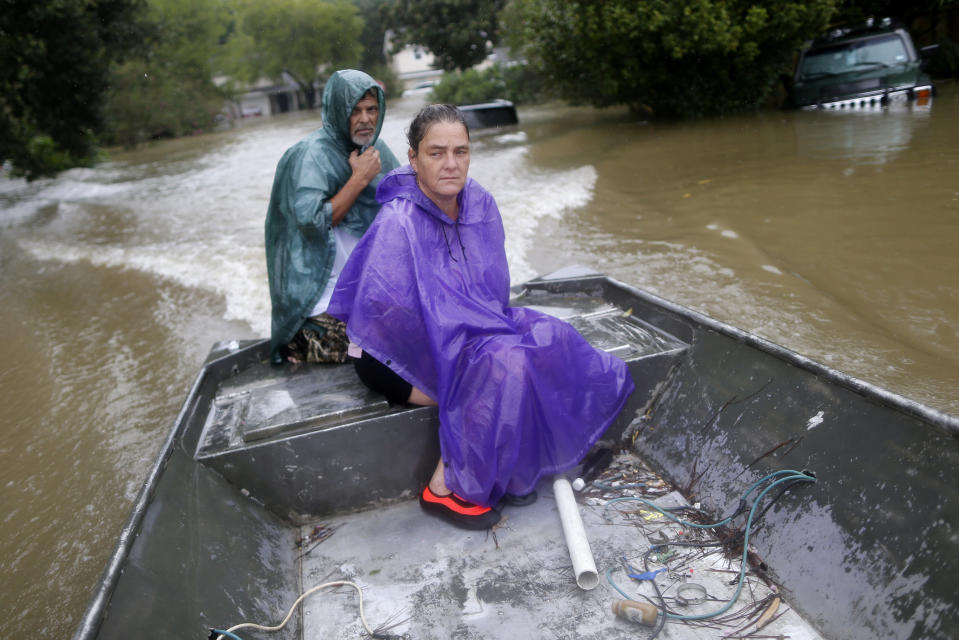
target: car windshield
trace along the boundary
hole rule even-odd
[[[852,71],[858,71],[873,67],[887,67],[908,62],[908,55],[903,40],[895,33],[880,37],[852,42],[808,52],[803,58],[799,79],[807,79],[822,76],[831,76]]]

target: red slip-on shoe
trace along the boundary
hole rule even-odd
[[[419,501],[424,511],[440,518],[455,526],[465,529],[480,530],[489,528],[496,524],[501,518],[501,514],[491,508],[469,502],[453,493],[443,496],[439,496],[434,493],[426,486],[420,496]]]

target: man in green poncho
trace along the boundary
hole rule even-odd
[[[276,365],[284,361],[345,362],[348,343],[343,323],[327,315],[325,311],[340,271],[349,255],[380,209],[374,194],[380,179],[400,163],[379,136],[385,113],[385,98],[381,87],[368,74],[355,70],[339,70],[326,83],[323,94],[321,127],[287,150],[277,166],[265,226],[265,245],[272,307],[271,358]]]

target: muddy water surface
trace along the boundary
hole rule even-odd
[[[504,216],[514,282],[573,263],[584,264],[792,348],[821,362],[953,414],[959,414],[959,104],[959,91],[945,85],[932,107],[860,113],[777,113],[691,123],[631,123],[623,113],[547,106],[521,110],[519,128],[474,134],[472,175],[494,193]],[[275,164],[284,150],[315,126],[314,113],[252,122],[229,132],[159,143],[134,152],[115,152],[107,163],[31,184],[0,177],[0,406],[0,572],[0,629],[6,637],[71,635],[142,482],[210,345],[220,339],[266,336],[269,328],[269,304],[261,227]],[[410,100],[392,101],[383,134],[398,156],[405,157],[403,130],[420,103]]]

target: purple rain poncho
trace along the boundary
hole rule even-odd
[[[523,495],[532,491],[541,475],[562,472],[576,465],[617,416],[634,387],[627,365],[621,360],[591,346],[570,324],[531,309],[508,306],[509,280],[502,221],[493,196],[470,178],[458,196],[459,220],[454,223],[418,187],[411,167],[407,166],[387,174],[376,191],[383,207],[342,271],[327,312],[345,321],[350,339],[438,403],[440,423],[439,435],[447,485],[460,496],[477,504],[493,505],[506,493]]]

